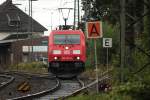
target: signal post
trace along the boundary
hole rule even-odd
[[[96,85],[97,94],[99,91],[99,84],[98,86],[99,78],[98,73],[97,58],[97,47],[96,40],[100,38],[102,38],[102,22],[100,21],[90,21],[86,23],[87,37],[87,38],[92,39],[94,39],[94,43],[95,55],[95,61],[96,75],[97,87]]]

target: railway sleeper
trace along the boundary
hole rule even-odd
[[[31,88],[29,84],[29,82],[22,82],[22,83],[18,85],[17,90],[22,92],[26,92],[30,90]]]

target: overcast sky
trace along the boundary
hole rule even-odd
[[[50,31],[51,31],[51,28],[54,29],[56,28],[56,26],[64,24],[63,17],[61,11],[58,10],[58,8],[65,8],[63,7],[69,8],[73,8],[74,4],[73,5],[74,1],[75,0],[40,0],[36,1],[33,1],[33,8],[32,6],[33,12],[33,18],[38,21],[38,22],[44,26]],[[18,7],[28,14],[29,14],[28,12],[29,6],[29,2],[28,1],[30,0],[12,0],[14,4],[22,4],[20,5],[15,5]],[[67,22],[69,24],[73,24],[73,14],[74,14],[73,10],[70,10],[69,18]],[[68,13],[68,9],[67,11],[63,11],[65,17]],[[0,0],[0,4],[1,4],[5,1],[7,0]],[[50,32],[45,32],[45,34],[47,34]]]

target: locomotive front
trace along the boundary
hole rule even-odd
[[[85,47],[85,38],[83,32],[78,30],[54,30],[56,31],[52,31],[49,38],[49,47],[48,51],[49,61],[49,71],[56,75],[66,75],[70,74],[77,75],[84,71],[85,61],[86,58],[85,53],[86,55]]]

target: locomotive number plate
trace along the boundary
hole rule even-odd
[[[70,51],[69,50],[65,50],[64,53],[65,54],[70,54]]]

